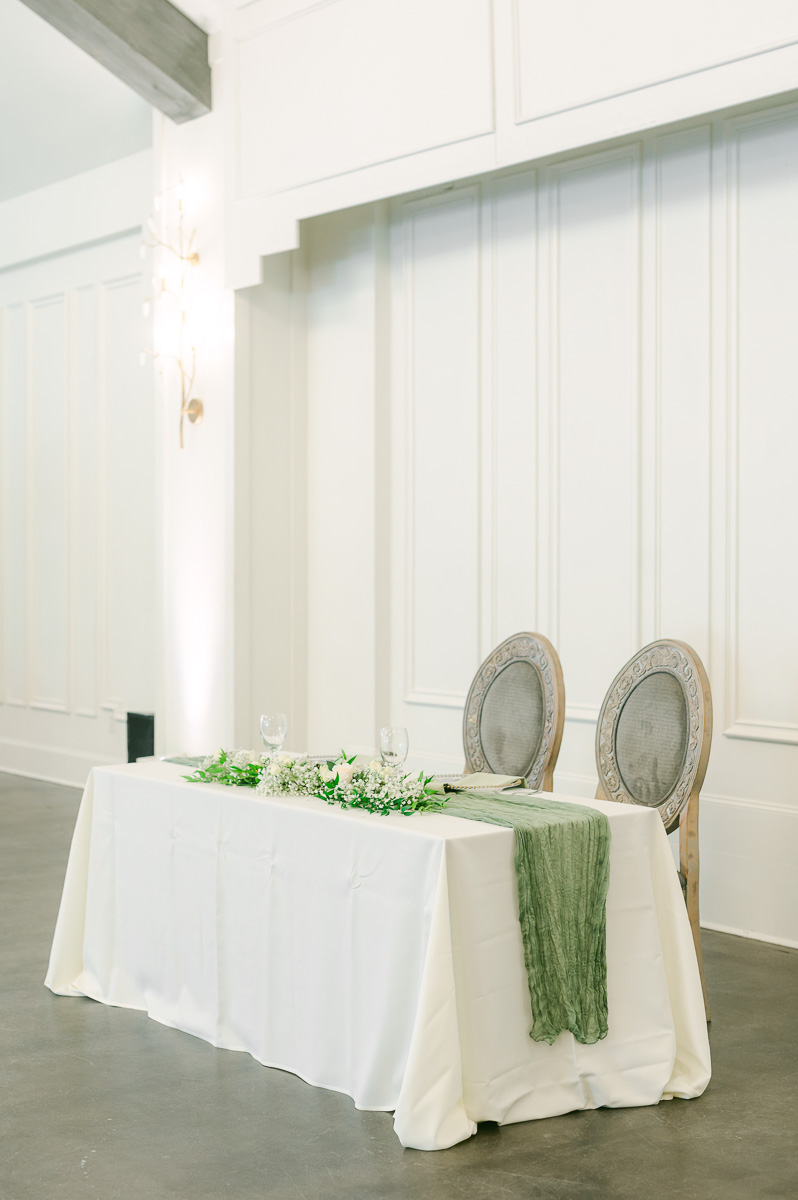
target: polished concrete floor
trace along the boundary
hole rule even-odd
[[[483,1126],[470,1142],[433,1154],[401,1149],[387,1114],[358,1112],[347,1097],[308,1086],[289,1074],[263,1068],[244,1054],[221,1051],[134,1012],[52,995],[42,985],[79,793],[0,774],[0,1200],[215,1200],[221,1196],[247,1200],[469,1200],[473,1198],[544,1200],[676,1198],[707,1200],[757,1200],[761,1197],[798,1197],[798,952],[710,932],[704,938],[712,1011],[713,1080],[702,1099],[641,1109],[592,1111],[510,1127]]]

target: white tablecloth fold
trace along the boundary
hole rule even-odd
[[[393,1111],[396,1132],[405,1147],[443,1149],[474,1134],[477,1121],[515,1122],[599,1106],[622,1107],[701,1095],[711,1075],[700,982],[685,908],[660,818],[647,809],[573,798],[607,812],[612,833],[610,890],[607,905],[609,1037],[586,1047],[564,1032],[552,1047],[529,1040],[530,1010],[517,910],[512,831],[438,814],[378,817],[299,798],[261,798],[246,790],[187,784],[174,764],[143,763],[95,770],[87,786],[76,825],[46,983],[55,992],[143,1010],[161,1023],[196,1035],[216,1046],[247,1051],[261,1063],[293,1072],[310,1083],[349,1094],[358,1108]]]

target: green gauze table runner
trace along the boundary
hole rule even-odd
[[[530,1038],[552,1044],[563,1030],[569,1030],[579,1042],[591,1044],[605,1037],[608,1031],[606,933],[606,899],[609,881],[610,832],[608,818],[597,810],[538,796],[512,795],[499,797],[495,793],[473,792],[448,795],[444,813],[455,816],[513,828],[515,835],[515,858],[520,922],[533,1020]]]

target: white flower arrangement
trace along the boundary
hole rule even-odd
[[[194,775],[184,777],[193,782],[214,782],[232,786],[249,786],[261,795],[294,795],[320,798],[329,803],[383,814],[394,812],[405,814],[441,808],[445,802],[441,796],[427,790],[432,777],[419,774],[416,778],[373,759],[366,767],[356,767],[354,757],[348,759],[344,753],[336,760],[318,764],[306,755],[296,757],[284,753],[272,756],[252,754],[245,750],[219,751],[204,760]]]

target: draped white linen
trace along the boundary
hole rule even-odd
[[[552,1047],[529,1040],[530,1008],[518,917],[511,830],[436,814],[376,816],[305,799],[259,797],[249,790],[187,784],[175,764],[148,762],[93,771],[77,820],[46,981],[52,991],[145,1011],[160,1022],[296,1074],[310,1083],[346,1093],[358,1108],[391,1111],[402,1145],[428,1150],[445,1148],[474,1134],[477,1121],[515,1122],[601,1106],[633,1106],[701,1095],[710,1077],[710,1056],[699,977],[684,905],[661,820],[649,809],[578,799],[608,814],[612,834],[607,922],[609,1036],[597,1045],[581,1046],[565,1031]]]

